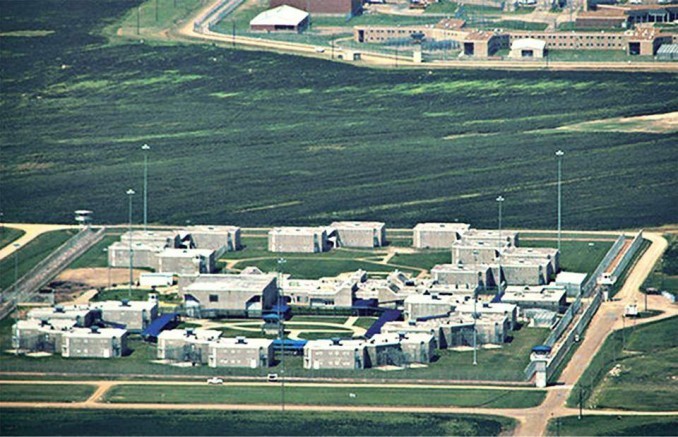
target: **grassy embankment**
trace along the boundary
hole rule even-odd
[[[678,417],[674,416],[605,416],[585,415],[581,420],[576,416],[568,416],[550,420],[547,432],[548,436],[558,436],[562,435],[569,436],[665,436],[674,435],[678,425]]]
[[[84,385],[74,385],[66,384],[60,385],[12,384],[2,384],[0,381],[0,402],[79,402],[84,401],[95,392],[94,386]],[[3,417],[5,412],[2,411]]]
[[[15,241],[25,234],[23,230],[12,228],[2,225],[0,228],[0,250],[6,246]]]

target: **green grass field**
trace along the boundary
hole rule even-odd
[[[623,409],[647,411],[674,411],[678,409],[678,387],[674,379],[678,368],[678,339],[675,334],[678,329],[678,316],[672,318],[635,327],[628,320],[629,327],[621,331],[617,331],[606,340],[603,346],[593,359],[577,384],[568,402],[571,407],[577,405],[580,386],[584,388],[586,406],[590,407]]]
[[[180,411],[152,411],[46,410],[8,409],[2,411],[3,418],[0,422],[0,435],[111,435],[111,423],[115,423],[115,435],[195,435],[197,429],[201,435],[303,436],[312,435],[322,436],[331,435],[365,435],[403,436],[428,435],[434,436],[447,435],[484,436],[506,435],[516,426],[513,420],[495,416],[436,414],[364,413],[293,412],[289,411],[284,412]]]
[[[14,282],[15,270],[15,256],[18,276],[19,278],[41,261],[50,253],[59,247],[75,234],[78,231],[72,230],[61,230],[44,233],[40,235],[22,247],[12,255],[0,261],[0,289],[7,287]]]
[[[291,405],[334,405],[391,406],[443,406],[509,408],[527,408],[539,405],[544,400],[545,392],[534,390],[498,390],[390,388],[332,387],[301,387],[286,383],[285,390],[285,402]],[[216,386],[143,386],[123,385],[114,387],[105,394],[106,402],[123,403],[216,403],[249,404],[275,404],[280,402],[281,391],[278,384],[258,387]],[[356,396],[351,398],[350,392]]]
[[[593,273],[611,247],[613,243],[605,241],[561,241],[561,248],[560,263],[561,269],[572,272]],[[557,240],[548,241],[520,240],[520,246],[527,247],[557,247]]]
[[[1,249],[8,245],[19,238],[26,233],[22,230],[8,227],[3,225],[4,226],[0,226],[0,249]]]
[[[602,416],[586,415],[580,420],[575,416],[568,416],[550,420],[547,432],[548,436],[557,436],[561,435],[572,436],[667,436],[674,435],[678,426],[678,416],[655,416],[651,417],[635,416]]]
[[[92,246],[89,250],[84,253],[68,266],[69,269],[97,267],[108,267],[108,257],[107,252],[103,250],[120,239],[120,235],[105,235],[101,241]]]
[[[95,392],[94,386],[65,384],[59,385],[9,384],[0,384],[0,402],[79,402],[84,401]]]
[[[3,211],[7,220],[69,222],[73,210],[88,204],[101,222],[124,223],[127,219],[127,188],[141,192],[143,166],[142,143],[152,145],[149,166],[149,219],[151,223],[226,223],[243,225],[322,224],[337,219],[379,219],[391,226],[457,218],[480,228],[494,226],[497,211],[492,199],[502,192],[506,200],[504,218],[505,226],[538,227],[553,226],[556,210],[556,168],[552,152],[567,145],[564,172],[564,223],[573,228],[617,228],[655,225],[675,221],[678,207],[671,194],[677,190],[674,164],[678,158],[673,134],[559,131],[561,125],[614,117],[674,111],[678,100],[674,74],[594,72],[380,70],[298,57],[199,45],[165,44],[116,39],[113,45],[99,33],[120,19],[133,19],[136,0],[69,1],[39,0],[29,3],[1,0],[3,15],[0,32],[31,30],[54,31],[43,36],[3,38],[2,95],[0,145],[3,149]],[[141,219],[141,195],[135,199],[135,222]],[[662,99],[646,99],[649,90]]]

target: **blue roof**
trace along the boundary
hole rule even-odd
[[[355,308],[377,308],[378,306],[378,299],[374,298],[370,299],[355,299],[353,306]]]
[[[142,333],[142,336],[147,337],[156,337],[171,323],[175,320],[178,315],[177,313],[167,313],[169,314],[164,314],[155,319]]]
[[[277,350],[281,349],[281,346],[284,344],[284,348],[287,350],[299,350],[303,349],[308,341],[306,340],[299,340],[285,339],[283,344],[280,339],[274,339],[273,342],[273,347]]]
[[[551,352],[552,348],[550,346],[544,345],[537,345],[539,346],[534,346],[532,349],[533,352],[540,353],[547,353]]]
[[[375,322],[367,331],[365,335],[366,338],[370,338],[381,331],[381,329],[385,323],[392,321],[398,320],[401,316],[402,312],[398,310],[388,309],[387,308]]]

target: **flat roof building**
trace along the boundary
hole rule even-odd
[[[472,287],[478,287],[485,289],[496,285],[490,266],[482,264],[475,264],[467,265],[462,262],[457,264],[441,264],[434,266],[431,270],[431,274],[432,278],[442,284],[453,285],[468,285]]]
[[[160,333],[157,338],[157,358],[161,360],[165,360],[181,362],[190,362],[194,364],[208,364],[210,344],[218,339],[221,335],[221,331],[214,330],[187,328],[189,329],[179,329],[167,330]]]
[[[507,230],[502,230],[500,235],[499,230],[487,230],[471,229],[463,234],[463,241],[468,242],[477,241],[481,241],[488,245],[492,244],[498,247],[515,247],[519,245],[519,239],[518,232]]]
[[[269,310],[278,302],[278,290],[276,276],[268,274],[245,275],[239,274],[216,274],[214,275],[199,275],[194,282],[183,289],[183,294],[186,305],[191,314],[202,317],[235,316],[258,317],[262,315],[262,311]]]
[[[555,277],[556,273],[560,270],[560,251],[555,248],[545,248],[523,247],[513,247],[506,250],[502,253],[502,259],[521,258],[528,258],[540,260],[548,260],[550,264],[549,270],[547,273],[550,279],[551,276]]]
[[[234,226],[219,226],[197,225],[184,228],[183,231],[189,233],[193,242],[198,249],[206,249],[215,250],[217,258],[227,252],[238,251],[241,247],[241,231],[240,227]]]
[[[130,242],[115,242],[108,247],[108,263],[109,267],[122,268],[128,268],[130,265],[130,251],[132,256],[133,268],[147,268],[159,270],[159,263],[158,254],[165,249],[159,245],[143,243],[144,242],[133,242],[130,249]]]
[[[403,332],[395,333],[380,333],[373,336],[366,342],[366,349],[369,367],[374,367],[386,365],[392,365],[401,366],[413,363],[430,363],[435,354],[435,350],[437,345],[435,336],[428,333],[414,333]]]
[[[359,270],[350,274],[344,274],[331,278],[321,278],[317,280],[313,280],[295,279],[288,276],[283,279],[281,286],[286,297],[290,299],[290,305],[317,307],[351,307],[353,304],[355,291],[358,289],[358,285],[366,280],[366,271]]]
[[[551,269],[551,262],[547,259],[515,257],[508,257],[501,260],[502,280],[508,285],[543,285],[549,283],[549,276]],[[498,265],[493,265],[493,274],[498,277]]]
[[[334,339],[330,340],[311,340],[307,342],[304,348],[304,368],[317,370],[322,369],[364,369],[366,366],[365,342],[361,340],[347,340]]]
[[[215,271],[216,267],[216,254],[214,249],[190,249],[166,248],[157,254],[158,260],[158,268],[159,272],[168,273],[172,273],[180,275],[194,275],[204,273],[211,273]]]
[[[566,301],[566,288],[557,286],[508,286],[502,298],[502,302],[514,304],[519,306],[521,310],[531,308],[544,309],[557,312],[564,312],[567,306]]]
[[[319,227],[277,227],[268,232],[268,251],[273,252],[304,253],[314,253],[323,252],[329,249],[326,230]]]
[[[124,299],[120,301],[105,301],[92,303],[92,307],[100,310],[102,321],[124,325],[128,331],[137,332],[144,330],[150,323],[158,317],[158,304],[157,300],[140,301],[132,301]]]
[[[28,319],[46,320],[70,320],[75,322],[78,327],[88,327],[99,321],[101,317],[101,313],[95,310],[88,305],[57,305],[53,307],[34,308],[28,311],[27,316]]]
[[[566,287],[565,288],[567,292],[567,296],[571,297],[575,297],[580,295],[588,274],[586,273],[566,272],[562,271],[557,274],[555,281],[555,285]]]
[[[452,311],[454,311],[455,305],[452,298],[449,296],[414,294],[407,297],[404,302],[404,316],[405,320],[414,320],[425,317],[446,315]]]
[[[546,42],[535,38],[521,38],[519,39],[514,39],[511,44],[511,50],[510,48],[509,58],[520,59],[540,59],[544,58]]]
[[[507,247],[505,243],[501,243],[497,240],[469,240],[463,239],[452,244],[452,264],[474,265],[483,264],[490,264],[495,263],[500,256],[503,250]]]
[[[307,29],[309,21],[309,14],[302,10],[286,5],[281,5],[262,12],[255,17],[250,22],[250,29],[253,31],[263,31],[267,32],[276,31],[283,31],[300,33]]]
[[[76,326],[75,320],[58,319],[50,320],[27,319],[29,320],[19,320],[12,326],[12,348],[31,352],[38,351],[60,354],[62,349],[62,342],[63,334]]]
[[[208,360],[209,367],[226,367],[253,368],[269,367],[273,365],[274,357],[273,340],[261,338],[257,338],[236,337],[234,338],[220,338],[209,343],[208,349],[209,353]]]
[[[413,247],[418,248],[425,249],[429,248],[434,249],[450,249],[453,243],[462,239],[463,235],[470,229],[470,225],[462,223],[418,223],[413,230]]]
[[[386,232],[385,223],[379,222],[339,221],[341,222],[333,222],[330,227],[336,230],[338,238],[338,246],[366,248],[381,247],[385,245],[386,241]]]
[[[61,356],[68,358],[109,358],[120,357],[127,353],[127,338],[128,334],[125,329],[109,328],[101,328],[93,326],[89,328],[75,328],[63,334],[62,339],[62,343]]]

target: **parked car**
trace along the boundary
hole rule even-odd
[[[269,373],[267,376],[267,380],[270,382],[274,382],[278,380],[278,374],[276,373]]]
[[[222,378],[214,377],[208,379],[207,378],[207,383],[211,385],[220,385],[224,383],[224,382]]]

